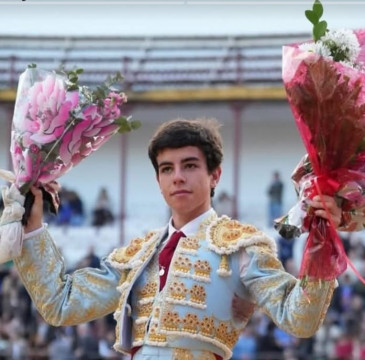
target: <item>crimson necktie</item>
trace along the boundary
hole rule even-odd
[[[175,231],[171,236],[170,238],[162,250],[159,255],[159,263],[160,273],[159,271],[160,279],[160,291],[162,290],[165,284],[167,277],[171,260],[178,243],[180,238],[184,236],[185,236],[183,232],[179,231]]]

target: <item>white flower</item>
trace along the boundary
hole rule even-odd
[[[315,52],[320,55],[324,57],[332,59],[333,58],[332,55],[331,49],[324,43],[320,41],[319,41],[314,44],[315,46]]]
[[[320,41],[317,42],[305,43],[300,44],[299,47],[300,50],[314,53],[318,54],[324,57],[332,59],[331,52],[331,51],[325,44]]]
[[[337,30],[330,30],[317,42],[321,42],[331,50],[332,55],[336,61],[343,61],[353,63],[355,62],[360,51],[360,46],[357,38],[355,34],[352,30],[346,29],[341,29]]]
[[[355,63],[360,51],[360,46],[356,35],[352,30],[344,29],[338,30],[330,30],[316,42],[306,43],[299,45],[299,49],[303,51],[312,52],[332,60],[337,61],[347,66],[354,67]]]
[[[316,52],[315,49],[315,43],[313,42],[309,42],[311,43],[303,43],[299,45],[299,49],[303,51],[312,52]]]

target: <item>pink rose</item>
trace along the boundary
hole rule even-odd
[[[48,74],[43,81],[39,81],[29,88],[27,96],[27,102],[23,103],[23,107],[18,108],[18,112],[14,113],[14,125],[16,129],[30,133],[30,139],[39,144],[46,144],[54,141],[62,135],[68,120],[70,111],[76,107],[79,101],[79,96],[77,91],[67,92],[63,78],[54,74]],[[24,117],[25,110],[28,114]],[[23,82],[24,86],[27,82]]]

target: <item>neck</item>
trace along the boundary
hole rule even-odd
[[[194,213],[185,214],[181,214],[173,213],[172,216],[172,223],[175,229],[180,230],[180,229],[191,221],[195,219],[210,209],[210,207],[208,207],[208,208],[198,212]]]

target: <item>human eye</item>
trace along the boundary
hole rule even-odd
[[[186,169],[193,169],[197,168],[197,164],[193,163],[186,163],[185,166]]]
[[[171,173],[172,169],[172,167],[170,166],[164,166],[160,167],[160,173],[165,174]]]

